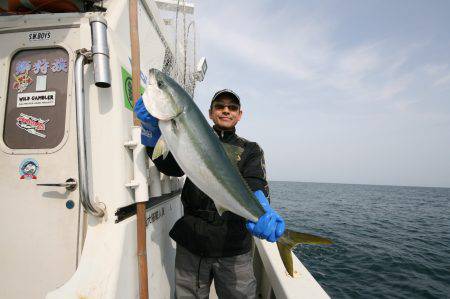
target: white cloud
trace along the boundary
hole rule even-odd
[[[437,87],[445,87],[450,84],[450,68],[448,64],[428,64],[423,67],[423,71],[425,75],[429,76],[432,80],[433,81],[432,86]]]
[[[378,40],[362,42],[353,46],[337,48],[333,36],[333,24],[311,15],[307,17],[297,14],[296,18],[292,18],[293,12],[285,9],[272,14],[260,16],[263,4],[253,3],[250,10],[224,10],[213,18],[203,20],[202,42],[216,45],[231,55],[239,58],[243,63],[263,68],[270,72],[280,73],[290,79],[306,82],[310,88],[321,89],[325,88],[338,90],[347,94],[346,99],[352,99],[358,101],[389,100],[406,89],[413,80],[414,75],[400,72],[401,67],[407,62],[409,53],[402,48],[399,52],[392,51],[388,40]]]
[[[338,70],[346,74],[360,77],[372,72],[379,68],[381,61],[380,55],[377,50],[377,44],[368,44],[351,48],[343,53],[336,55],[339,57],[338,64]]]
[[[403,91],[406,90],[413,80],[412,76],[408,74],[406,74],[391,81],[385,84],[381,91],[381,98],[384,99],[390,99],[392,98]]]
[[[438,75],[438,76],[447,71],[448,71],[448,65],[446,64],[428,64],[424,66],[423,69],[426,74],[430,76],[434,76]]]
[[[317,74],[315,68],[310,66],[300,58],[300,55],[307,55],[308,50],[300,44],[285,43],[273,38],[265,40],[244,32],[234,31],[225,31],[214,24],[210,24],[204,37],[206,42],[211,42],[224,49],[229,53],[235,55],[243,60],[248,64],[252,64],[260,67],[267,68],[271,72],[280,72],[293,78],[304,80],[310,80],[316,78]],[[317,54],[310,55],[315,57],[315,61],[322,60]]]
[[[226,83],[246,98],[244,119],[239,125],[239,133],[261,142],[265,151],[272,178],[320,180],[338,180],[347,174],[349,182],[366,182],[416,184],[427,183],[423,173],[429,174],[429,185],[448,185],[449,163],[448,155],[435,155],[436,151],[449,147],[448,129],[450,119],[447,87],[450,83],[450,64],[441,40],[432,36],[436,30],[440,35],[449,34],[439,25],[421,32],[394,30],[398,27],[411,28],[420,20],[391,20],[388,26],[367,15],[367,23],[359,27],[353,24],[365,10],[355,5],[355,12],[329,11],[333,5],[320,3],[253,1],[218,1],[214,3],[203,1],[206,12],[199,10],[199,43],[203,48],[211,66],[206,81],[201,84],[206,103],[213,90]],[[415,180],[401,177],[412,173],[408,167],[417,168]],[[436,166],[441,164],[441,175],[434,175]],[[398,8],[395,3],[383,6]],[[265,73],[258,78],[260,69]],[[434,20],[426,22],[432,27]],[[328,163],[324,163],[324,157],[328,157]]]
[[[450,70],[449,73],[446,75],[440,78],[433,83],[434,86],[445,86],[450,84]]]

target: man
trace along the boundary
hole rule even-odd
[[[221,142],[232,144],[240,148],[241,152],[236,161],[231,161],[236,163],[240,172],[267,212],[255,223],[246,220],[231,212],[225,212],[221,217],[218,213],[212,200],[198,188],[187,178],[181,194],[181,198],[184,208],[184,216],[176,222],[170,233],[171,238],[177,242],[177,247],[175,267],[176,281],[176,298],[208,298],[211,282],[214,277],[215,288],[219,298],[254,298],[256,294],[256,281],[254,276],[252,251],[253,241],[251,234],[260,238],[273,242],[281,236],[284,230],[284,220],[271,209],[267,199],[269,191],[265,173],[265,166],[263,152],[257,143],[249,141],[236,135],[235,128],[242,116],[241,103],[237,94],[230,90],[225,89],[217,92],[212,99],[209,112],[209,117],[214,123],[213,129],[217,134]],[[136,104],[135,111],[142,124],[142,144],[146,145],[148,154],[151,157],[157,141],[161,134],[158,125],[158,121],[148,113],[140,99]],[[181,176],[185,174],[178,165],[170,153],[164,160],[161,156],[153,161],[162,173],[172,176]]]

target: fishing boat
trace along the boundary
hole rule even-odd
[[[196,58],[194,5],[185,1],[168,0],[50,1],[0,1],[0,133],[0,194],[1,199],[0,220],[1,228],[0,241],[0,298],[148,298],[174,298],[174,269],[176,244],[168,235],[170,229],[183,212],[180,196],[183,180],[160,174],[140,143],[140,128],[133,116],[133,101],[148,82],[148,70],[156,68],[168,73],[193,96],[197,85],[204,77],[207,69],[206,58]],[[254,267],[258,285],[258,298],[330,298],[298,259],[294,256],[294,278],[287,274],[275,245],[255,238]],[[211,298],[217,297],[212,287]]]

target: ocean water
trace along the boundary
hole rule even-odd
[[[332,239],[335,244],[331,246],[300,245],[296,248],[295,254],[332,298],[450,298],[450,188],[433,188],[313,183],[281,182],[269,182],[273,207],[284,217],[287,227],[300,231],[317,234]]]

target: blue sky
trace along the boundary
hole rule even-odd
[[[206,56],[209,68],[205,80],[197,85],[195,100],[206,114],[212,94],[218,89],[231,88],[242,97],[244,115],[237,132],[242,136],[258,142],[265,151],[268,177],[273,180],[428,186],[450,187],[450,1],[264,1],[196,1],[197,56]]]

